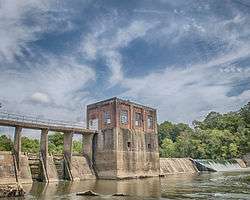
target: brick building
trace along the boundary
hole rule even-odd
[[[116,98],[112,98],[107,100],[92,104],[87,106],[87,125],[89,129],[99,130],[99,133],[94,137],[93,148],[93,162],[96,168],[99,178],[121,178],[134,177],[155,176],[159,176],[159,156],[157,130],[157,119],[156,110],[152,108]]]

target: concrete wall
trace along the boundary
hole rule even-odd
[[[71,161],[71,173],[73,177],[73,180],[81,180],[94,179],[96,178],[94,173],[90,166],[89,165],[88,161],[85,157],[81,156],[72,156]]]
[[[116,147],[117,146],[116,139],[116,129],[105,129],[107,130],[100,131],[94,138],[94,144],[93,150],[94,148],[93,157],[93,162],[94,166],[99,178],[108,179],[114,179],[116,178],[117,170],[117,163],[116,154],[117,156]]]
[[[18,174],[19,176],[19,181],[22,183],[32,183],[32,177],[30,168],[29,163],[28,156],[24,155],[20,155],[20,170]]]
[[[125,129],[118,129],[118,136],[117,159],[117,178],[137,177],[141,177],[158,176],[159,174],[159,158],[157,138],[157,134],[153,133],[146,133],[142,131],[133,130]]]
[[[246,164],[247,167],[250,167],[250,153],[247,153],[247,154],[243,156],[243,159]]]
[[[194,173],[198,172],[197,168],[196,167],[189,158],[160,158],[160,175],[163,176],[170,174],[188,173]]]
[[[140,177],[159,176],[159,155],[158,150],[157,135],[153,133],[145,133],[145,132],[126,129],[115,128],[113,129],[109,129],[103,130],[97,135],[96,146],[94,154],[94,160],[93,160],[99,178],[106,179],[133,178]]]
[[[15,183],[16,181],[15,167],[12,154],[10,153],[12,152],[7,152],[1,151],[0,154],[0,184],[11,183]]]

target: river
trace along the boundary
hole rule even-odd
[[[242,171],[226,172],[206,173],[194,174],[190,175],[184,174],[176,175],[172,175],[162,178],[153,178],[137,179],[116,181],[114,180],[94,180],[70,182],[65,181],[57,183],[53,183],[45,184],[36,182],[31,185],[24,185],[24,188],[27,192],[25,199],[45,199],[84,200],[103,200],[107,199],[122,200],[154,200],[159,199],[163,200],[168,199],[246,199],[250,199],[250,170],[240,170]],[[78,192],[85,191],[87,190],[91,190],[100,194],[101,196],[92,197],[80,196],[75,195]],[[115,193],[123,193],[129,195],[125,197],[118,197],[110,196]]]

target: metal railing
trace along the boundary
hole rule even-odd
[[[63,121],[48,119],[42,119],[37,117],[31,116],[27,116],[18,114],[10,113],[4,111],[0,111],[0,120],[6,120],[18,122],[24,123],[28,123],[36,125],[54,126],[70,128],[85,128],[84,123],[73,122],[67,121]]]

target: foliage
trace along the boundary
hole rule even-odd
[[[193,121],[194,129],[191,129],[187,124],[176,124],[166,121],[158,126],[159,133],[160,155],[164,157],[187,157],[209,159],[227,159],[239,157],[250,151],[250,102],[237,112],[231,112],[223,114],[215,112],[210,112],[203,121]]]
[[[26,137],[22,137],[21,140],[21,150],[22,152],[35,153],[39,152],[40,145],[39,144],[39,140],[35,139],[33,139]]]
[[[5,135],[1,135],[0,138],[0,151],[11,151],[12,147],[13,147],[13,143],[10,138],[9,138]]]
[[[82,153],[82,142],[78,141],[73,141],[73,152],[76,153],[80,153],[78,154]]]
[[[162,143],[160,150],[160,156],[163,157],[174,157],[175,155],[175,147],[174,143],[171,139],[167,138],[165,138]]]

